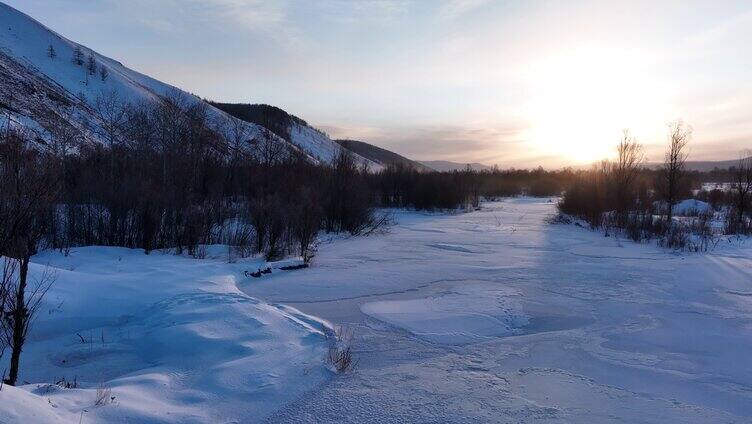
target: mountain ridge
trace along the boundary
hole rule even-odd
[[[406,165],[415,168],[416,170],[424,172],[434,170],[421,163],[403,156],[391,151],[363,141],[348,139],[338,139],[333,140],[347,149],[357,153],[384,166]]]

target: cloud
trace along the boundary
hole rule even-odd
[[[177,3],[174,9],[182,11],[186,15],[195,20],[221,28],[243,29],[254,31],[275,31],[284,32],[287,15],[284,3],[277,1],[247,0],[184,0]]]
[[[398,19],[405,17],[409,9],[413,2],[406,0],[362,0],[358,1],[346,0],[335,0],[326,2],[312,2],[321,18],[340,24],[352,24],[375,23],[385,24],[393,22]]]
[[[752,9],[745,12],[736,14],[716,25],[689,36],[687,40],[700,46],[708,46],[724,42],[730,38],[734,38],[749,35],[752,27]]]
[[[147,17],[144,17],[137,20],[142,25],[154,31],[164,33],[175,33],[178,29],[176,25],[172,22],[166,19],[151,18]]]
[[[489,3],[489,0],[445,0],[441,6],[437,10],[437,16],[443,20],[453,20],[478,9]]]
[[[366,127],[320,126],[324,131],[334,138],[347,138],[361,140],[396,152],[412,159],[427,160],[447,160],[461,162],[481,162],[489,164],[499,163],[508,165],[506,158],[517,157],[517,152],[524,151],[520,137],[524,127],[514,124],[509,124],[505,126],[456,126],[450,125],[378,128],[374,127]]]

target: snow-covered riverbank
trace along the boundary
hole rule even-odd
[[[254,270],[260,260],[227,264],[225,250],[218,247],[209,250],[217,258],[200,260],[156,252],[145,256],[143,251],[105,247],[74,248],[67,258],[58,252],[46,252],[34,258],[33,275],[38,275],[46,267],[57,275],[22,356],[21,381],[30,382],[19,390],[6,385],[0,392],[0,423],[161,423],[243,422],[265,415],[326,381],[330,375],[322,360],[327,344],[322,330],[327,324],[287,307],[269,304],[248,296],[237,289],[236,282],[248,268]],[[102,405],[96,405],[97,389],[111,391]],[[78,387],[63,388],[67,384]]]

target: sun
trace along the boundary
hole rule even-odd
[[[623,130],[628,128],[641,133],[650,133],[665,117],[665,96],[638,59],[622,51],[597,48],[579,48],[559,52],[538,63],[530,69],[530,98],[523,111],[530,125],[525,137],[531,147],[538,155],[558,157],[564,164],[578,165],[590,163],[613,156],[615,147]]]

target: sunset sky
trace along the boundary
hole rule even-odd
[[[58,32],[153,77],[214,100],[274,104],[335,136],[360,139],[417,159],[439,159],[522,167],[584,164],[610,155],[624,128],[629,128],[646,147],[648,160],[660,160],[668,121],[682,119],[694,128],[691,160],[735,159],[743,149],[752,148],[752,1],[499,1],[477,0],[352,1],[172,0],[4,0]]]

